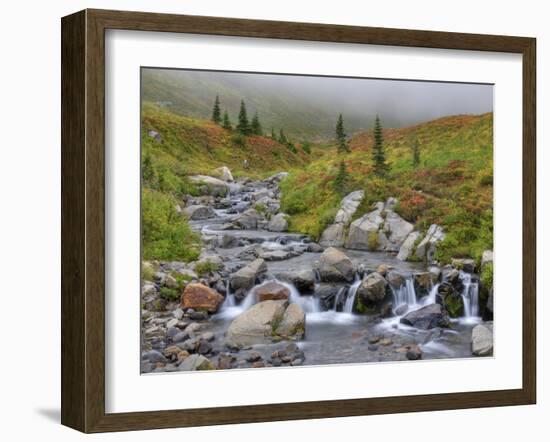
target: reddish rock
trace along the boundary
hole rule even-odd
[[[182,298],[182,307],[186,309],[190,308],[201,311],[207,311],[211,313],[216,313],[224,300],[223,296],[221,295],[215,290],[199,283],[189,283],[185,289]]]
[[[290,290],[286,287],[276,282],[269,282],[267,283],[255,288],[254,291],[257,301],[260,302],[268,300],[288,300],[290,294]]]

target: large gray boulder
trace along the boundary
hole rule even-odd
[[[205,175],[195,175],[188,178],[193,182],[198,185],[203,193],[214,196],[225,196],[229,191],[229,185],[225,182],[217,178]]]
[[[222,166],[214,170],[215,175],[220,179],[226,182],[233,182],[234,180],[230,169],[226,166]]]
[[[234,220],[234,224],[238,227],[245,230],[256,230],[260,221],[264,219],[263,215],[254,209],[248,209],[240,215]]]
[[[334,223],[339,224],[348,225],[351,221],[354,214],[364,198],[364,191],[362,190],[352,192],[343,198],[340,204],[340,208],[335,217]]]
[[[331,224],[324,230],[321,236],[320,241],[320,245],[324,247],[340,247],[344,245],[344,238],[345,228],[343,224]]]
[[[326,282],[349,282],[353,281],[355,274],[355,269],[352,262],[344,253],[333,247],[329,247],[322,253],[318,262],[317,267],[321,281]]]
[[[376,272],[368,274],[364,277],[362,281],[357,290],[357,295],[364,301],[368,303],[376,303],[384,299],[386,295],[386,285],[387,283],[383,276]]]
[[[283,213],[277,213],[279,214],[273,216],[270,220],[267,227],[267,230],[274,232],[283,232],[287,231],[289,226],[288,223],[287,219],[287,215]]]
[[[190,205],[192,206],[185,207],[182,211],[183,214],[187,216],[191,220],[202,220],[211,218],[216,216],[214,211],[211,206],[197,205]]]
[[[414,228],[412,224],[404,220],[393,210],[398,201],[394,198],[389,198],[386,203],[380,202],[376,203],[374,210],[364,215],[360,218],[356,220],[350,225],[348,237],[345,243],[347,248],[363,250],[367,250],[390,251],[397,252],[405,241]]]
[[[449,320],[446,312],[440,304],[431,304],[417,310],[410,312],[401,318],[400,322],[407,325],[420,329],[426,330],[438,327],[449,327]]]
[[[253,261],[230,276],[230,285],[233,290],[238,290],[240,289],[247,290],[253,287],[257,281],[267,272],[267,265],[263,259],[260,258]]]
[[[351,193],[344,197],[340,203],[340,207],[334,219],[334,222],[325,229],[321,235],[320,244],[325,247],[340,247],[344,245],[344,239],[345,227],[348,226],[351,221],[354,214],[364,198],[364,190],[359,190]]]
[[[272,339],[276,325],[281,322],[286,308],[289,303],[285,300],[268,300],[256,304],[246,311],[240,314],[230,325],[226,334],[226,339],[227,343],[233,346],[242,347],[258,344],[263,344],[270,343]]]
[[[412,255],[415,243],[420,236],[419,232],[414,231],[409,233],[405,240],[402,244],[396,257],[398,260],[405,261]]]
[[[492,326],[488,324],[477,324],[472,330],[472,336],[471,340],[472,348],[472,354],[476,356],[489,356],[493,354],[493,335]]]
[[[178,369],[180,371],[191,371],[210,370],[214,370],[215,367],[210,360],[203,356],[199,354],[192,354],[185,358],[179,366]]]
[[[426,234],[422,240],[418,245],[415,252],[416,257],[420,259],[424,259],[428,261],[432,261],[434,257],[438,243],[439,243],[445,239],[445,234],[442,227],[436,224],[432,224],[429,228]]]

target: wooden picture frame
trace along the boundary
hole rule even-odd
[[[62,366],[62,424],[84,432],[99,432],[317,418],[529,404],[536,402],[536,86],[536,42],[533,38],[300,23],[99,10],[85,10],[62,18]],[[523,59],[523,358],[523,385],[520,389],[293,403],[109,414],[105,411],[105,170],[105,35],[107,29],[203,34],[281,39],[500,52],[521,54]]]

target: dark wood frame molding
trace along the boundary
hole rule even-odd
[[[536,42],[534,38],[347,26],[100,10],[86,10],[62,18],[62,309],[62,424],[86,432],[97,432],[317,418],[529,404],[536,402]],[[521,389],[295,403],[111,414],[105,413],[105,305],[104,301],[105,199],[105,128],[104,81],[105,29],[136,30],[300,40],[519,53],[523,58],[523,385]]]

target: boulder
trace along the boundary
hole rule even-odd
[[[408,313],[400,319],[400,322],[406,325],[412,326],[416,328],[425,330],[438,327],[449,327],[449,320],[446,312],[442,306],[438,304],[431,304],[416,310]]]
[[[482,255],[481,261],[481,265],[480,266],[482,270],[486,265],[490,263],[492,264],[493,262],[494,257],[493,252],[492,250],[485,250]]]
[[[342,200],[340,204],[340,208],[337,213],[334,220],[334,224],[339,224],[348,225],[351,221],[354,214],[364,198],[364,190],[359,190],[351,193],[345,196]]]
[[[260,258],[253,261],[230,276],[230,285],[233,290],[244,289],[242,290],[247,290],[253,287],[257,281],[267,272],[267,265],[263,259]]]
[[[419,232],[414,231],[410,233],[402,244],[396,257],[398,260],[405,261],[412,255],[415,243],[420,236]]]
[[[434,284],[435,284],[436,280],[433,273],[429,272],[418,272],[414,274],[414,284],[416,292],[419,296],[423,296],[428,295]]]
[[[191,283],[186,286],[182,296],[182,308],[187,309],[191,308],[194,310],[207,311],[210,313],[216,313],[224,300],[223,296],[221,295],[215,290],[209,287],[199,283]]]
[[[376,272],[374,272],[365,276],[362,281],[357,290],[357,296],[359,296],[362,301],[369,303],[376,303],[383,300],[386,295],[386,281],[383,276]]]
[[[229,185],[225,182],[219,179],[210,176],[202,175],[195,175],[188,178],[193,182],[198,185],[203,193],[208,195],[217,196],[226,196],[229,192]]]
[[[471,340],[472,348],[472,354],[476,356],[489,356],[493,354],[493,335],[492,326],[485,324],[477,324],[472,330],[472,336]]]
[[[276,174],[275,174],[266,179],[266,181],[273,184],[277,184],[278,183],[288,176],[290,174],[287,172],[280,172]]]
[[[453,260],[452,258],[451,265],[455,268],[461,270],[467,273],[474,273],[476,270],[476,265],[475,260],[471,259],[458,259],[454,258]]]
[[[214,170],[214,173],[217,177],[226,182],[233,182],[234,180],[231,172],[229,168],[225,166],[222,166]]]
[[[290,304],[284,312],[282,320],[275,330],[276,334],[282,337],[290,337],[294,336],[298,337],[302,337],[305,332],[305,313],[299,304]]]
[[[289,259],[300,254],[295,251],[287,249],[281,249],[279,250],[273,250],[264,252],[260,254],[260,258],[261,258],[267,261],[279,261]]]
[[[344,245],[344,237],[345,229],[343,224],[331,224],[324,230],[321,236],[320,241],[320,245],[324,247],[340,247]]]
[[[434,257],[437,246],[437,244],[445,239],[445,234],[442,227],[436,224],[432,224],[429,228],[426,234],[422,240],[418,245],[415,252],[416,257],[420,259],[424,259],[428,261],[432,261]]]
[[[388,232],[387,238],[388,240],[384,250],[391,251],[399,251],[401,246],[413,230],[414,226],[410,223],[401,218],[398,214],[387,208],[386,207],[385,212],[386,213],[384,227],[383,225],[384,232]]]
[[[217,216],[211,206],[197,205],[190,205],[192,206],[185,207],[182,211],[183,214],[187,216],[191,220],[202,220],[211,218]]]
[[[286,300],[268,300],[256,304],[233,320],[228,329],[226,335],[226,341],[230,346],[243,347],[258,344],[265,344],[270,343],[275,332],[277,325],[281,323],[288,303]]]
[[[308,269],[301,270],[297,270],[278,273],[274,276],[279,279],[286,282],[293,284],[300,293],[310,293],[314,291],[315,281],[315,275],[313,271]]]
[[[214,364],[206,357],[199,354],[191,354],[184,359],[181,363],[178,368],[179,371],[191,371],[210,370],[214,370],[215,368]]]
[[[349,230],[348,236],[345,242],[345,248],[365,250],[380,250],[380,245],[378,231],[385,221],[381,215],[382,211],[377,209],[364,215],[360,218],[351,223]]]
[[[326,282],[352,282],[355,275],[355,269],[352,262],[344,253],[333,247],[328,247],[321,255],[318,264],[318,269],[321,281]]]
[[[258,228],[258,223],[265,218],[258,211],[254,209],[248,209],[240,215],[234,220],[234,224],[238,227],[245,230],[254,230]]]
[[[269,222],[267,228],[268,231],[277,232],[284,232],[288,230],[288,226],[287,215],[283,213],[278,213],[278,214],[272,217]]]
[[[324,250],[324,248],[320,245],[316,243],[312,242],[308,244],[307,245],[306,251],[312,253],[322,253]]]
[[[288,288],[281,284],[273,281],[269,281],[253,289],[257,302],[262,302],[268,300],[288,300],[290,295],[290,291]]]
[[[404,275],[398,271],[392,270],[386,274],[386,279],[388,282],[394,289],[398,289],[405,284],[406,279]]]
[[[156,131],[154,130],[150,130],[148,131],[148,135],[151,139],[152,137],[156,142],[160,143],[162,142],[162,138],[160,134]]]

